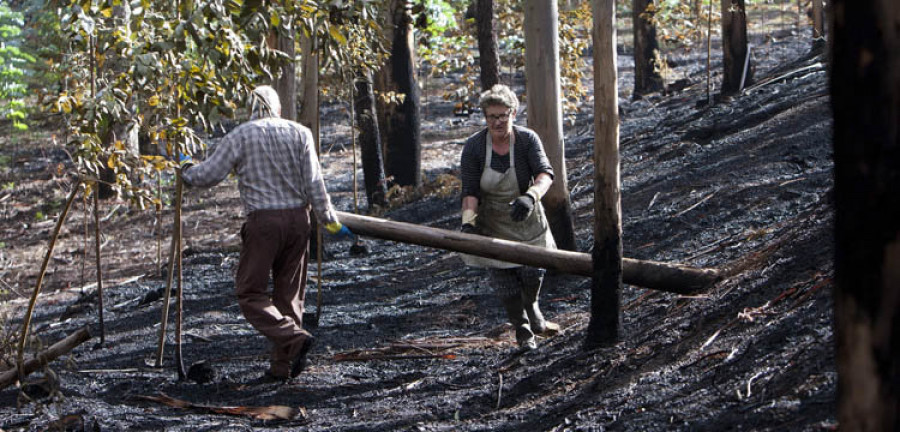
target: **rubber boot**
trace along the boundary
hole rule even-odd
[[[535,335],[550,336],[557,334],[560,328],[558,324],[546,320],[539,309],[538,300],[538,296],[541,288],[543,277],[543,272],[540,272],[537,276],[533,275],[528,275],[523,278],[522,297],[522,301],[526,312],[530,322],[530,328]]]
[[[524,350],[532,350],[537,348],[535,337],[529,324],[529,319],[523,307],[521,296],[510,296],[502,299],[502,302],[506,310],[509,321],[513,325],[517,342],[520,348]]]

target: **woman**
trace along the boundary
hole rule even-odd
[[[513,126],[518,102],[516,95],[507,86],[498,84],[481,95],[480,104],[487,120],[487,128],[468,138],[461,156],[462,200],[462,231],[554,249],[556,245],[551,233],[540,201],[553,182],[553,171],[537,134],[530,129]],[[487,268],[490,282],[496,290],[514,328],[517,342],[522,349],[531,350],[536,348],[535,335],[555,334],[559,329],[558,325],[544,319],[538,306],[538,297],[545,270],[511,263],[465,255],[464,260],[470,265]]]

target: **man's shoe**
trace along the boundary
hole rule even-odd
[[[263,382],[278,383],[284,383],[290,380],[290,376],[277,374],[270,369],[267,369],[263,375],[262,380]]]
[[[302,342],[301,348],[298,353],[294,358],[291,368],[290,377],[294,378],[298,376],[303,372],[307,365],[307,354],[313,346],[316,338],[308,334]]]

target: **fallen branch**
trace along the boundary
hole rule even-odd
[[[778,76],[762,80],[754,85],[748,87],[743,91],[748,92],[769,84],[781,82],[796,75],[810,71],[825,71],[825,65],[820,62],[816,62],[816,63],[793,70]]]
[[[194,409],[219,414],[224,414],[245,416],[260,420],[295,420],[298,416],[302,419],[307,419],[307,410],[303,407],[296,408],[278,405],[257,407],[251,406],[226,406],[222,407],[202,404],[198,404],[170,397],[162,393],[158,396],[138,396],[139,399],[147,400],[161,403],[174,408],[185,409]]]
[[[60,341],[52,345],[47,349],[39,353],[33,358],[20,364],[19,367],[4,371],[0,375],[0,389],[4,388],[46,365],[60,356],[69,352],[82,343],[91,338],[90,330],[86,327],[79,330]]]
[[[409,360],[432,359],[441,359],[452,360],[456,359],[456,354],[427,354],[405,355],[398,355],[386,354],[379,352],[370,352],[363,351],[359,352],[353,352],[337,354],[333,357],[333,361],[338,362],[345,362],[350,361],[361,362],[381,360]]]

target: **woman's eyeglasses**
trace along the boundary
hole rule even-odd
[[[508,113],[500,114],[496,114],[486,115],[486,117],[487,121],[491,123],[496,122],[505,122],[509,120],[510,116],[510,112],[506,112]]]

